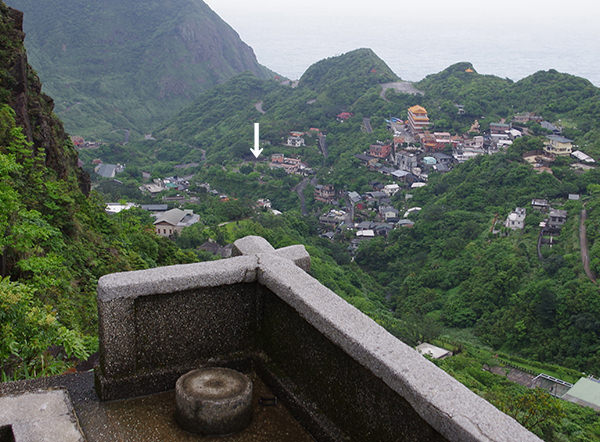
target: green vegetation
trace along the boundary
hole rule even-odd
[[[311,275],[410,345],[426,340],[459,351],[458,356],[436,363],[472,389],[549,441],[600,439],[600,423],[592,410],[558,401],[541,392],[528,390],[482,369],[486,366],[512,365],[574,381],[584,371],[600,374],[598,286],[586,277],[581,266],[578,233],[580,212],[585,206],[592,271],[600,275],[600,171],[573,172],[568,158],[557,159],[550,173],[539,174],[521,160],[524,152],[541,148],[541,137],[529,137],[518,141],[505,152],[472,160],[443,175],[432,173],[426,188],[400,191],[391,202],[400,211],[419,205],[423,210],[410,216],[416,224],[361,244],[353,260],[347,249],[354,232],[341,229],[333,241],[317,237],[321,230],[316,217],[331,207],[312,199],[313,184],[333,184],[337,190],[371,191],[374,183],[392,182],[390,178],[366,169],[352,156],[391,136],[384,121],[391,116],[405,118],[408,106],[421,103],[428,109],[437,129],[463,132],[478,117],[483,126],[522,111],[537,112],[553,122],[565,122],[565,133],[592,155],[600,153],[598,90],[585,80],[549,70],[516,82],[470,72],[472,65],[461,62],[416,84],[425,96],[388,92],[383,100],[379,84],[398,79],[371,50],[362,49],[322,61],[309,68],[295,89],[245,73],[199,95],[198,101],[161,126],[154,140],[125,144],[109,143],[80,153],[88,171],[94,158],[128,166],[117,180],[97,179],[97,192],[87,197],[85,176],[75,166],[76,155],[58,123],[52,118],[50,101],[40,96],[36,75],[28,70],[30,108],[40,113],[23,121],[31,130],[31,143],[16,122],[14,87],[21,79],[15,77],[14,62],[23,51],[10,21],[1,20],[0,75],[0,254],[0,370],[4,379],[60,373],[96,349],[95,287],[101,274],[215,258],[198,248],[210,238],[223,245],[250,234],[263,236],[276,247],[304,243],[312,257]],[[61,83],[73,86],[61,91],[59,106],[85,134],[100,134],[116,128],[143,130],[160,115],[157,106],[170,113],[184,101],[164,102],[154,94],[162,89],[150,81],[147,61],[158,57],[165,60],[165,70],[150,72],[154,78],[168,78],[165,91],[177,92],[187,79],[172,80],[170,57],[188,54],[160,43],[165,32],[174,27],[188,36],[194,34],[198,11],[181,8],[181,15],[167,16],[163,26],[146,26],[148,47],[160,48],[161,54],[144,51],[147,46],[123,46],[130,17],[120,12],[118,21],[112,15],[124,4],[103,8],[87,5],[90,20],[111,24],[102,30],[109,40],[97,39],[95,27],[89,35],[101,48],[108,43],[120,49],[124,58],[111,58],[104,68],[99,57],[80,63],[86,40],[64,44],[49,18],[31,37],[54,36],[34,54],[41,66],[52,58],[62,60],[61,69],[50,77],[50,91]],[[156,178],[172,175],[191,175],[181,206],[197,212],[202,220],[171,241],[154,235],[150,215],[138,208],[109,217],[103,212],[104,199],[159,203],[160,198],[139,193],[143,171]],[[569,219],[551,247],[544,245],[539,259],[536,246],[542,215],[530,209],[531,198],[548,198],[553,206],[567,210]],[[274,152],[300,156],[316,173],[311,177],[288,175],[281,169],[271,170],[265,160]],[[307,131],[315,126],[327,134],[328,156],[320,152],[315,134],[306,134],[306,147],[294,148],[281,145],[290,130]],[[529,210],[524,231],[493,233],[494,220],[501,222],[517,205]],[[260,122],[264,153],[259,161],[249,154],[253,122]],[[285,214],[278,216],[252,207],[258,198],[267,198]],[[149,17],[164,19],[165,5],[145,3]],[[203,86],[219,82],[239,71],[226,66]],[[297,190],[303,184],[308,216],[301,216]],[[360,131],[363,117],[371,118],[373,134]],[[365,207],[354,220],[373,218],[375,213]],[[81,66],[86,82],[73,78],[73,66]],[[342,123],[334,117],[343,110],[355,115]],[[582,201],[566,201],[569,193],[581,193]],[[533,135],[544,135],[542,128],[530,123]],[[68,6],[53,4],[49,17]],[[228,197],[207,193],[205,183]],[[103,119],[91,125],[90,110]],[[115,107],[97,99],[104,92]],[[465,106],[465,114],[459,116],[455,104]],[[255,106],[262,101],[263,115]]]
[[[383,285],[392,299],[397,316],[414,315],[433,318],[444,326],[471,329],[486,343],[496,349],[595,373],[600,372],[600,357],[595,344],[599,338],[594,319],[600,312],[595,308],[598,288],[583,275],[577,234],[581,204],[577,202],[566,202],[567,193],[585,193],[587,187],[600,178],[596,170],[583,174],[575,174],[566,167],[557,167],[555,175],[537,174],[528,166],[519,161],[520,154],[532,147],[525,141],[519,141],[507,152],[478,158],[461,165],[448,174],[432,176],[427,186],[415,192],[411,205],[422,207],[413,229],[394,230],[387,241],[379,240],[369,242],[360,248],[356,258],[357,263]],[[554,207],[562,207],[568,210],[568,220],[552,248],[543,249],[543,261],[538,259],[536,247],[541,215],[530,209],[531,198],[548,198]],[[525,230],[505,234],[491,235],[492,223],[497,214],[501,222],[514,207],[527,207],[528,215]],[[591,195],[589,204],[595,203],[597,197]]]
[[[0,336],[0,371],[4,377],[16,378],[59,373],[96,349],[97,330],[95,290],[98,278],[107,273],[196,260],[195,255],[185,254],[169,241],[154,234],[149,220],[134,211],[126,212],[111,219],[104,213],[102,201],[82,195],[75,180],[57,180],[54,171],[45,166],[43,152],[32,155],[32,147],[15,123],[13,110],[4,104],[0,109],[0,200],[2,207],[0,215]]]
[[[308,88],[316,92],[319,98],[330,100],[336,105],[345,106],[351,105],[371,87],[384,83],[398,80],[398,78],[384,62],[370,49],[363,48],[352,51],[342,55],[321,60],[308,68],[299,81],[299,86]]]
[[[39,71],[47,91],[55,98],[58,112],[70,133],[96,139],[123,141],[128,130],[132,139],[151,130],[152,126],[192,103],[201,92],[241,72],[249,71],[264,79],[274,75],[258,63],[252,49],[240,40],[236,32],[222,20],[202,1],[180,1],[163,2],[155,0],[137,3],[133,9],[130,3],[113,0],[102,2],[61,1],[9,0],[11,6],[25,12],[24,25],[27,36],[26,42],[32,65]]]
[[[502,411],[512,416],[526,427],[547,441],[559,441],[582,442],[600,439],[600,422],[595,411],[591,408],[583,407],[553,397],[543,390],[539,389],[529,389],[510,381],[504,377],[482,370],[482,366],[498,366],[499,362],[497,357],[489,350],[478,347],[467,346],[462,352],[450,358],[434,362],[439,366],[469,388],[489,401]]]
[[[5,380],[60,373],[94,351],[97,346],[97,312],[95,300],[96,283],[99,277],[109,272],[146,268],[158,265],[196,260],[196,256],[184,253],[171,242],[157,237],[153,232],[149,216],[131,211],[110,219],[104,212],[104,204],[97,195],[87,196],[90,180],[77,166],[77,156],[60,123],[52,114],[51,100],[40,93],[41,86],[35,74],[27,64],[18,22],[19,17],[0,2],[0,156],[0,293],[0,377]],[[17,124],[17,118],[25,128]]]

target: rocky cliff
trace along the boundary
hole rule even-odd
[[[42,86],[38,77],[28,63],[27,56],[23,43],[25,35],[22,29],[23,21],[23,12],[10,8],[0,1],[0,103],[8,103],[15,111],[17,124],[23,127],[26,136],[34,152],[44,151],[46,166],[55,171],[58,178],[67,179],[72,173],[76,176],[81,190],[87,195],[90,190],[90,177],[78,166],[77,154],[64,130],[63,125],[53,113],[54,105],[53,99],[41,92]]]

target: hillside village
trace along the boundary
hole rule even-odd
[[[557,157],[569,156],[575,160],[570,167],[582,171],[595,168],[595,160],[573,146],[573,141],[561,135],[561,128],[530,112],[517,114],[509,121],[491,122],[487,130],[482,130],[476,119],[467,133],[453,135],[448,132],[430,131],[435,122],[430,120],[426,108],[419,104],[406,109],[407,120],[391,117],[385,121],[390,139],[368,145],[363,152],[353,155],[360,169],[381,174],[381,179],[370,183],[371,191],[361,193],[354,189],[336,189],[332,184],[320,184],[316,181],[315,170],[302,160],[302,154],[272,153],[267,164],[271,170],[279,169],[289,174],[312,180],[314,201],[322,204],[325,210],[319,214],[320,236],[330,240],[346,236],[345,232],[350,231],[354,234],[347,246],[349,253],[356,253],[361,242],[380,236],[386,237],[393,229],[414,227],[420,208],[411,206],[412,192],[426,185],[430,175],[447,173],[457,165],[482,155],[491,155],[504,150],[519,138],[533,136],[527,123],[538,123],[546,132],[542,150],[523,153],[523,160],[540,173],[552,173],[551,165]],[[194,174],[181,177],[175,176],[153,179],[150,183],[140,185],[140,190],[154,197],[174,189],[178,194],[162,197],[163,201],[178,204],[197,201],[190,183],[194,178]],[[307,145],[306,137],[316,142],[322,155],[327,133],[312,127],[308,131],[291,130],[284,139],[283,146],[302,151]],[[199,220],[195,214],[192,222],[174,218],[185,218],[184,212],[165,217],[160,211],[152,214],[162,228],[157,227],[157,234],[169,237]],[[563,222],[556,222],[552,214],[558,211],[562,220],[564,211],[547,207],[540,207],[534,199],[531,208],[551,213],[547,220],[540,222],[542,243],[552,241],[552,233],[558,233]],[[517,207],[512,213],[497,217],[497,224],[511,230],[523,230],[525,223],[526,209]],[[197,186],[225,201],[230,200],[226,194],[211,188],[209,183]],[[335,116],[338,124],[346,124],[355,116],[350,112],[341,112]],[[113,178],[115,173],[123,171],[124,165],[113,166],[110,176],[99,172],[102,164],[99,160],[96,172],[102,177]],[[255,205],[259,209],[267,207],[275,213],[282,213],[272,208],[269,199],[259,198]],[[362,130],[372,129],[369,120],[361,126]],[[464,112],[463,106],[457,104],[457,114]],[[112,212],[114,205],[108,204],[107,211]],[[498,226],[494,225],[492,231],[499,234]],[[150,179],[150,174],[144,173],[144,179]],[[78,140],[80,145],[88,145],[82,140]]]

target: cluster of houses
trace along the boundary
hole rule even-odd
[[[79,136],[71,136],[70,138],[72,142],[76,149],[95,149],[100,147],[103,143],[99,142],[85,140],[83,137]]]
[[[315,195],[322,192],[326,189],[329,203],[336,203],[336,198],[347,201],[347,206],[340,209],[330,209],[318,218],[325,231],[320,235],[325,238],[333,239],[337,233],[343,230],[353,230],[355,235],[350,244],[349,249],[352,253],[357,249],[360,242],[380,236],[387,236],[390,231],[397,228],[409,228],[415,225],[409,217],[420,211],[421,207],[414,207],[402,213],[392,205],[391,197],[401,189],[397,183],[384,185],[377,183],[373,183],[373,190],[363,194],[353,191],[336,194],[335,189],[331,186],[320,185],[315,187]],[[358,218],[361,222],[355,222],[354,218]]]
[[[533,199],[531,203],[533,209],[540,211],[547,214],[547,218],[539,224],[542,230],[542,235],[549,234],[549,235],[559,233],[562,227],[565,223],[567,219],[567,211],[558,209],[552,208],[546,199]],[[574,199],[575,195],[574,195],[569,198]]]
[[[558,209],[552,208],[546,199],[532,199],[531,204],[532,210],[536,210],[547,214],[547,218],[539,224],[542,231],[542,235],[547,234],[554,234],[559,233],[567,218],[567,211]],[[525,208],[518,207],[510,213],[504,222],[505,227],[512,230],[523,230],[525,226],[526,212]],[[575,200],[579,198],[579,195],[572,194],[574,195],[569,195],[569,199]]]
[[[271,160],[269,165],[271,169],[282,169],[288,174],[293,174],[306,176],[312,174],[313,172],[311,168],[299,158],[287,157],[283,154],[278,153],[271,156]]]
[[[549,164],[557,156],[570,155],[579,162],[571,166],[583,170],[593,168],[594,159],[579,150],[573,150],[573,141],[561,135],[561,129],[553,124],[532,113],[517,114],[509,124],[503,120],[496,123],[490,123],[488,132],[481,133],[479,123],[475,122],[468,134],[452,135],[447,132],[428,132],[431,122],[425,108],[421,106],[414,106],[408,109],[408,117],[406,121],[393,117],[387,120],[388,127],[393,134],[393,140],[370,145],[368,151],[355,155],[366,167],[411,185],[415,183],[426,183],[431,172],[447,172],[456,164],[464,162],[480,155],[493,154],[511,145],[515,139],[529,134],[529,129],[523,124],[532,121],[537,122],[545,129],[551,132],[546,138],[542,151],[526,153],[523,157],[539,171],[551,171]]]
[[[170,177],[153,179],[151,183],[141,185],[139,188],[140,191],[150,193],[151,195],[155,195],[166,190],[188,191],[190,184],[189,180],[193,178],[193,176],[177,177],[179,176],[172,176]]]
[[[353,156],[359,160],[370,170],[376,171],[390,177],[397,182],[405,183],[412,187],[420,187],[419,183],[426,183],[431,172],[437,172],[444,173],[449,171],[455,163],[453,157],[442,152],[426,152],[422,149],[418,147],[412,146],[401,148],[396,147],[391,143],[385,143],[379,142],[369,146],[369,151]]]

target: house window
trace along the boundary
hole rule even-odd
[[[163,228],[163,234],[166,234],[167,233],[165,228],[164,230]]]

